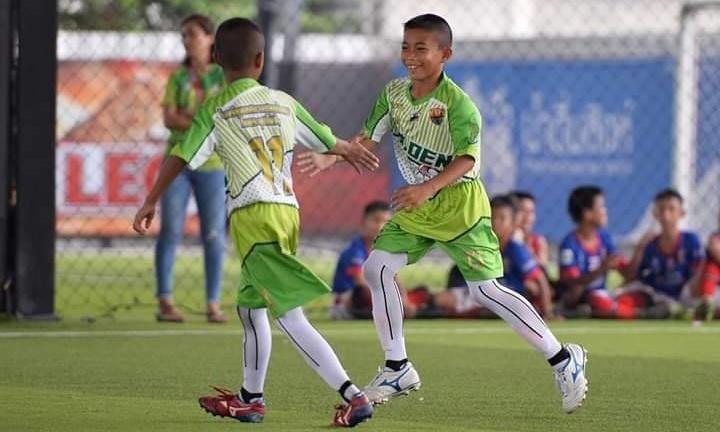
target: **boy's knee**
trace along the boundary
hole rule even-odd
[[[378,251],[372,251],[368,258],[364,263],[362,269],[364,278],[372,284],[372,282],[380,278],[380,272],[382,269],[382,257],[376,253]]]
[[[407,258],[405,254],[395,254],[380,250],[373,250],[363,265],[363,275],[371,286],[377,285],[374,281],[380,281],[381,277],[386,276],[390,276],[394,277],[402,267],[406,265],[407,261]]]

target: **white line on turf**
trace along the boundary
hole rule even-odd
[[[0,332],[0,339],[33,338],[81,338],[104,337],[154,337],[177,336],[242,336],[242,330],[179,329],[177,330],[72,330],[42,331],[24,330]],[[582,327],[554,328],[553,332],[559,334],[604,334],[608,335],[641,334],[669,334],[720,333],[720,327],[715,326],[705,327],[691,327],[662,326],[648,327]],[[421,327],[419,328],[406,328],[405,333],[412,335],[460,334],[496,334],[511,333],[510,328],[496,327],[450,328],[440,327]],[[347,335],[351,334],[360,335],[375,335],[375,329],[371,327],[365,328],[321,328],[320,332],[325,335]],[[276,330],[274,334],[280,334]]]

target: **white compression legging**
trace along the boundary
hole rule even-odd
[[[407,264],[407,254],[394,254],[380,250],[373,250],[364,265],[363,273],[372,291],[373,309],[373,317],[386,360],[401,360],[407,358],[404,339],[403,324],[403,310],[401,297],[395,281],[396,273]],[[484,281],[467,281],[471,296],[474,301],[488,308],[507,322],[511,327],[516,332],[549,360],[563,348],[541,318],[525,298],[493,280]]]
[[[311,366],[332,389],[338,390],[349,378],[333,350],[327,342],[308,321],[300,307],[287,312],[276,320],[277,326],[288,338],[309,366]],[[237,308],[244,327],[244,342],[243,346],[244,362],[244,376],[243,387],[251,393],[262,393],[270,355],[272,341],[270,325],[267,314],[267,309],[253,309]]]

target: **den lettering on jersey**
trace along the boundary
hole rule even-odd
[[[371,138],[377,141],[387,130],[392,133],[396,156],[400,173],[408,184],[422,183],[435,176],[451,162],[457,149],[453,143],[453,133],[449,118],[452,107],[449,102],[455,96],[456,88],[446,76],[439,86],[429,97],[413,101],[409,94],[409,79],[400,79],[392,81],[386,87],[387,114],[377,124]],[[468,181],[477,178],[473,172],[458,181]]]
[[[447,109],[446,105],[433,98],[419,105],[413,105],[407,97],[402,97],[397,99],[390,99],[390,124],[396,154],[400,171],[406,181],[410,184],[422,183],[435,176],[449,164],[453,157],[453,152],[447,118]],[[450,146],[437,146],[444,138],[449,142]]]

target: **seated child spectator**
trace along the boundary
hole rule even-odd
[[[720,285],[720,220],[717,231],[711,235],[708,241],[706,251],[706,258],[701,272],[696,296],[701,299],[695,311],[695,319],[700,320],[720,319],[720,296],[717,295],[718,286]]]
[[[500,241],[501,252],[504,266],[504,276],[498,280],[500,284],[512,289],[526,297],[542,316],[554,319],[551,300],[552,294],[550,286],[542,270],[532,257],[532,253],[525,244],[513,239],[513,235],[516,231],[516,223],[518,211],[518,202],[512,195],[501,195],[495,197],[490,201],[492,212],[492,228]]]
[[[695,305],[698,277],[703,261],[703,249],[698,235],[692,232],[680,230],[680,223],[685,214],[682,195],[672,189],[666,189],[659,192],[654,199],[653,215],[660,227],[660,233],[640,241],[632,262],[637,262],[636,276],[640,284],[632,284],[620,291],[627,293],[643,291],[650,294],[653,304],[659,307],[664,306],[668,311],[668,315],[683,315],[685,307],[691,308]]]
[[[534,260],[541,269],[547,274],[547,270],[549,263],[549,251],[547,241],[545,237],[533,231],[536,220],[536,203],[534,195],[527,191],[519,190],[511,192],[510,196],[514,197],[517,201],[517,227],[515,235],[517,240],[525,244],[531,252]]]
[[[334,319],[371,318],[372,304],[370,292],[362,273],[362,267],[369,254],[370,250],[375,239],[386,222],[391,219],[392,211],[389,203],[381,201],[372,201],[364,209],[360,235],[352,239],[346,248],[342,251],[337,264],[332,284],[333,304],[330,315]],[[414,315],[414,307],[405,301],[406,315]],[[399,288],[402,296],[406,297],[404,290]]]
[[[610,270],[616,270],[627,279],[633,279],[632,269],[625,258],[620,254],[605,227],[608,221],[603,190],[595,186],[580,186],[572,191],[568,200],[568,211],[576,227],[561,241],[559,254],[560,274],[560,281],[564,287],[558,299],[565,310],[571,311],[579,305],[588,304],[593,317],[630,319],[642,317],[648,302],[647,296],[636,293],[613,297],[606,288],[607,274]]]

